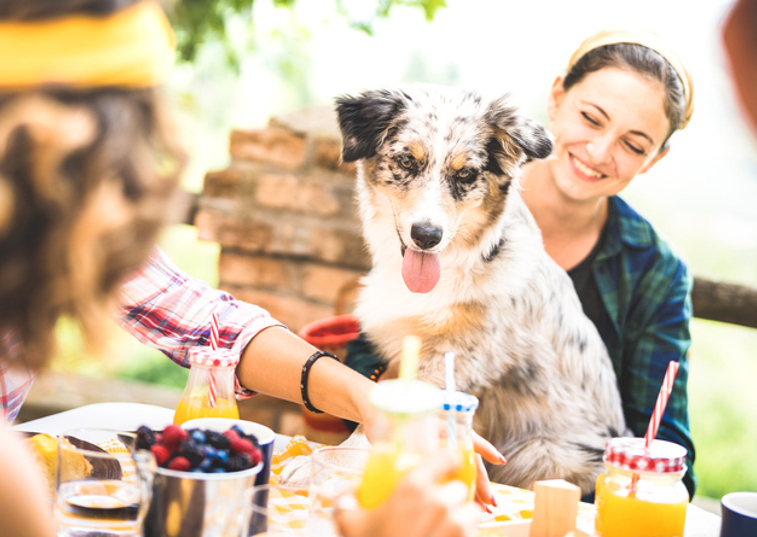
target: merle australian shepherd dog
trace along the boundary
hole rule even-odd
[[[412,334],[422,338],[419,378],[443,387],[445,352],[455,352],[457,389],[479,396],[480,402],[473,426],[508,458],[508,465],[489,467],[491,480],[531,489],[535,480],[561,478],[579,485],[585,494],[594,489],[606,440],[626,431],[616,379],[607,351],[593,323],[585,316],[569,276],[545,253],[539,229],[519,194],[519,167],[528,160],[548,158],[552,150],[551,138],[542,126],[522,116],[504,97],[489,99],[477,92],[436,86],[418,85],[375,91],[337,98],[337,114],[343,138],[343,161],[357,161],[357,191],[364,234],[374,266],[364,280],[356,311],[363,331],[391,366],[399,362],[403,337]]]

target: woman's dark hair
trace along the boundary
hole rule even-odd
[[[115,292],[129,275],[145,261],[154,246],[186,157],[178,146],[160,89],[129,90],[116,88],[81,90],[59,86],[0,93],[0,333],[15,329],[23,345],[28,366],[43,366],[52,352],[55,326],[60,316],[68,315],[81,326],[86,341],[97,343],[104,319],[109,317]],[[3,0],[0,16],[7,20],[17,14],[47,16],[44,6],[68,12],[112,10],[134,2],[123,0],[34,0]],[[0,360],[6,349],[0,348]]]
[[[563,87],[566,92],[572,87],[583,80],[587,75],[605,68],[617,68],[633,71],[649,79],[659,81],[665,89],[664,110],[670,126],[668,133],[661,147],[661,151],[668,146],[670,137],[680,126],[683,120],[686,108],[683,84],[674,68],[657,52],[647,47],[638,44],[620,43],[600,47],[590,50],[575,63],[565,77],[563,83]]]

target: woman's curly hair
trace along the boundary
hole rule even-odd
[[[86,91],[57,86],[0,94],[0,332],[16,330],[25,348],[26,364],[34,368],[44,365],[51,354],[55,326],[59,316],[67,314],[80,324],[86,341],[97,343],[103,320],[109,316],[115,292],[129,274],[143,263],[153,247],[185,159],[176,141],[159,89],[133,90],[104,88]],[[44,18],[74,12],[104,13],[134,3],[127,0],[44,0],[40,1],[12,0],[1,3],[0,19]]]

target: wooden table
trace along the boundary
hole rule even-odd
[[[143,424],[155,429],[161,429],[172,422],[174,410],[157,406],[134,403],[98,403],[63,412],[14,426],[14,430],[47,433],[55,436],[68,429],[78,427],[99,427],[114,428],[133,431]],[[687,510],[684,537],[718,537],[720,530],[720,517],[689,503]],[[291,437],[277,434],[274,446],[274,453],[284,448]]]

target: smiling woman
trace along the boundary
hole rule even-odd
[[[647,172],[668,153],[671,134],[687,125],[693,111],[693,87],[690,75],[674,51],[654,33],[622,30],[601,31],[587,39],[572,56],[566,74],[555,79],[547,100],[549,128],[555,137],[555,159],[534,162],[524,167],[523,197],[541,229],[547,253],[571,276],[586,314],[595,323],[611,356],[621,392],[626,423],[636,436],[644,436],[668,362],[679,361],[680,369],[658,437],[682,445],[688,449],[688,471],[684,480],[692,497],[696,486],[692,470],[694,451],[689,428],[687,391],[691,278],[685,265],[642,217],[617,196],[637,175]]]

